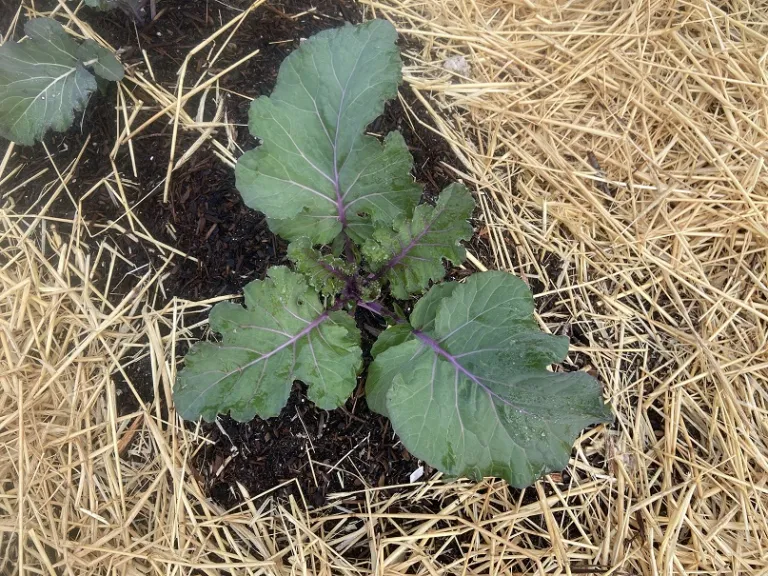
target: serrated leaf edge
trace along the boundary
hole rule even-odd
[[[381,266],[375,273],[371,275],[370,279],[380,279],[390,270],[399,264],[408,254],[411,251],[419,245],[419,241],[430,232],[433,226],[448,207],[447,204],[441,206],[439,205],[434,206],[428,222],[424,228],[414,236],[406,246],[402,246],[399,252]],[[407,221],[409,226],[412,226],[412,219]],[[456,241],[458,247],[459,241],[465,238],[458,238]]]
[[[326,311],[310,322],[300,331],[272,350],[231,371],[224,374],[219,378],[211,383],[198,394],[198,398],[203,396],[216,386],[228,378],[239,372],[243,372],[247,369],[252,367],[293,345],[313,331],[330,318],[330,312]],[[254,352],[249,348],[226,345],[226,349],[239,349]],[[253,327],[261,330],[270,331],[275,331],[264,327]],[[202,372],[196,376],[203,376],[207,372]],[[214,373],[219,371],[212,370],[208,372]],[[283,331],[279,334],[286,335]],[[194,405],[193,401],[190,405]]]

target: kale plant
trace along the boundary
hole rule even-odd
[[[47,18],[38,18],[26,22],[25,32],[29,39],[22,42],[9,41],[0,46],[0,136],[20,144],[31,145],[42,138],[47,130],[64,131],[70,127],[74,120],[74,112],[85,105],[90,95],[97,87],[97,76],[106,81],[120,81],[125,71],[113,54],[90,39],[78,44],[57,21]]]
[[[224,412],[240,421],[277,416],[286,404],[294,381],[305,382],[310,400],[325,410],[341,406],[355,389],[363,366],[361,336],[354,315],[361,308],[385,318],[389,326],[374,343],[365,386],[369,408],[390,418],[395,431],[412,454],[452,476],[500,476],[515,486],[526,486],[545,473],[566,467],[574,440],[584,427],[613,419],[596,380],[584,372],[552,373],[547,367],[566,358],[569,340],[541,332],[535,320],[532,294],[522,280],[505,272],[477,273],[463,282],[439,282],[445,274],[444,259],[458,266],[466,257],[461,243],[472,236],[473,195],[461,184],[448,185],[434,204],[420,203],[422,188],[411,179],[412,158],[401,134],[392,131],[382,141],[364,131],[397,93],[402,66],[394,28],[387,22],[376,20],[317,33],[283,61],[272,96],[255,99],[250,110],[250,129],[262,144],[241,157],[236,167],[237,185],[247,205],[266,214],[271,229],[290,242],[288,252],[293,268],[273,267],[265,280],[252,282],[244,288],[244,304],[218,303],[210,313],[210,329],[221,335],[221,341],[197,343],[187,355],[173,391],[177,410],[185,418],[212,420]],[[423,293],[407,320],[382,302],[407,299]]]

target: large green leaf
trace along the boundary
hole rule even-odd
[[[116,80],[122,78],[122,66],[103,48],[88,44],[81,46],[67,34],[59,23],[51,19],[40,18],[27,21],[25,31],[29,39],[20,43],[10,41],[0,46],[0,135],[20,144],[31,145],[42,137],[48,129],[64,131],[74,122],[74,111],[83,108],[90,94],[96,89],[96,80],[84,65],[94,66],[95,70],[106,78]]]
[[[389,339],[396,344],[379,351],[374,361],[367,386],[380,399],[386,395],[386,411],[406,448],[418,457],[451,475],[472,477],[499,476],[518,487],[529,485],[543,474],[566,467],[573,443],[583,427],[612,420],[611,412],[603,402],[599,383],[584,372],[549,373],[547,365],[561,361],[567,353],[568,339],[541,333],[533,317],[533,298],[521,279],[499,271],[473,275],[464,283],[438,285],[416,304],[411,319],[413,331],[407,339],[399,331]]]
[[[363,134],[366,128],[383,110],[384,103],[396,95],[401,76],[401,60],[395,42],[397,35],[391,24],[379,19],[359,25],[324,31],[307,40],[282,63],[272,96],[255,99],[250,108],[250,131],[262,141],[261,146],[241,156],[236,169],[237,185],[247,205],[264,213],[273,231],[290,240],[307,235],[314,244],[329,244],[344,228],[358,244],[369,236],[375,221],[391,226],[398,217],[409,216],[421,193],[410,174],[412,159],[402,136],[396,132],[389,134],[382,144],[377,138]]]
[[[443,258],[457,266],[465,260],[465,250],[459,241],[471,239],[472,228],[468,221],[475,206],[472,196],[462,184],[452,184],[441,193],[435,207],[423,204],[416,208],[412,219],[400,219],[395,223],[395,227],[377,226],[370,240],[364,243],[363,252],[377,276],[389,281],[392,294],[398,299],[406,299],[411,294],[420,293],[429,287],[429,282],[442,279],[445,273]]]
[[[195,419],[201,416],[210,422],[217,414],[229,412],[238,421],[248,421],[256,415],[266,418],[278,415],[286,403],[294,380],[300,380],[307,384],[309,398],[322,409],[332,409],[342,404],[354,389],[362,361],[359,332],[350,316],[344,312],[323,310],[317,293],[309,287],[302,276],[283,267],[271,268],[268,279],[251,283],[244,289],[245,307],[231,303],[218,303],[211,312],[209,322],[212,330],[222,334],[221,344],[207,342],[196,344],[186,356],[184,369],[179,373],[174,390],[174,399],[178,411],[185,419]]]

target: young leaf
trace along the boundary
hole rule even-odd
[[[409,216],[422,191],[409,174],[413,161],[402,136],[396,132],[388,135],[383,143],[363,133],[369,123],[382,113],[385,101],[395,97],[401,78],[401,65],[395,30],[387,21],[373,20],[360,25],[323,31],[307,40],[282,63],[272,96],[259,98],[251,104],[249,128],[264,143],[240,157],[236,169],[237,185],[247,205],[264,213],[273,231],[290,240],[307,235],[314,244],[328,244],[344,229],[358,243],[370,235],[374,221],[391,226],[397,217]]]
[[[268,279],[249,283],[244,290],[246,308],[232,303],[218,303],[211,312],[209,321],[211,329],[222,334],[222,343],[216,344],[207,342],[196,344],[187,355],[185,368],[179,373],[174,390],[174,399],[178,412],[186,419],[203,418],[211,422],[218,413],[229,412],[235,420],[248,421],[255,415],[265,418],[276,416],[286,404],[293,382],[299,379],[307,384],[309,398],[322,409],[332,409],[342,404],[355,388],[357,375],[362,365],[359,333],[352,318],[343,311],[323,311],[317,293],[309,287],[302,276],[283,267],[271,268]]]
[[[302,237],[289,243],[287,255],[294,263],[295,269],[308,279],[309,284],[325,296],[335,296],[342,292],[345,285],[346,278],[351,278],[356,271],[355,266],[340,258],[329,255],[324,255],[314,248],[308,238]]]
[[[0,135],[20,144],[31,145],[49,129],[65,131],[74,122],[74,111],[83,107],[88,97],[96,88],[95,77],[85,68],[84,63],[98,67],[99,73],[116,77],[122,68],[116,60],[102,49],[96,50],[91,46],[83,48],[67,34],[59,23],[51,19],[40,18],[27,21],[25,31],[29,39],[20,43],[10,41],[0,46]],[[88,52],[92,57],[85,60],[80,56]]]
[[[372,386],[380,396],[386,388],[386,408],[396,432],[411,453],[450,475],[471,477],[498,476],[517,487],[530,486],[540,475],[566,467],[574,440],[582,429],[590,424],[612,421],[610,409],[603,403],[599,383],[584,372],[553,373],[546,370],[547,365],[564,359],[568,348],[567,338],[553,336],[540,332],[533,317],[533,299],[527,287],[520,279],[500,271],[473,275],[464,283],[445,290],[446,284],[434,288],[447,294],[442,298],[426,296],[417,304],[411,317],[413,331],[410,338],[376,355],[372,372],[378,379]]]
[[[471,239],[473,229],[468,222],[475,205],[472,196],[462,184],[452,184],[441,193],[435,207],[423,204],[416,208],[412,219],[400,219],[393,229],[381,226],[376,228],[371,239],[363,245],[363,252],[377,276],[389,281],[392,294],[398,299],[406,299],[410,294],[419,293],[426,289],[431,281],[443,279],[445,272],[443,257],[458,266],[465,260],[465,250],[459,241]]]

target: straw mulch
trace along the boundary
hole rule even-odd
[[[253,494],[241,511],[220,510],[204,496],[187,463],[204,441],[164,415],[159,401],[118,419],[114,376],[138,356],[151,356],[156,397],[166,404],[174,376],[176,344],[188,334],[184,313],[210,304],[177,302],[162,310],[153,306],[168,265],[182,256],[146,236],[127,205],[126,229],[166,256],[166,266],[111,280],[136,286],[122,302],[111,303],[89,282],[93,272],[123,258],[104,235],[87,251],[82,240],[97,232],[80,219],[60,223],[45,214],[53,198],[69,198],[73,167],[54,164],[37,176],[50,184],[33,211],[19,214],[7,202],[0,215],[0,574],[190,574],[381,574],[603,573],[608,574],[768,574],[768,345],[768,185],[768,9],[756,2],[529,2],[525,0],[390,1],[369,4],[369,13],[392,19],[411,41],[406,75],[461,160],[456,174],[476,186],[482,211],[481,231],[494,251],[491,266],[511,270],[544,289],[537,297],[543,325],[574,337],[574,359],[597,373],[617,414],[617,426],[589,431],[577,444],[566,481],[554,474],[520,495],[495,481],[428,484],[331,496],[327,508],[307,512],[301,502],[278,502]],[[158,119],[212,140],[221,158],[233,160],[224,131],[212,129],[138,68],[132,77],[155,96]],[[11,199],[20,188],[18,159],[12,147],[0,162],[0,188]],[[95,36],[75,12],[57,11],[80,34]],[[125,87],[116,103],[129,125],[132,96]],[[123,183],[115,172],[99,184],[119,192]],[[131,130],[121,124],[116,148],[130,145]],[[178,149],[174,164],[188,151]]]

